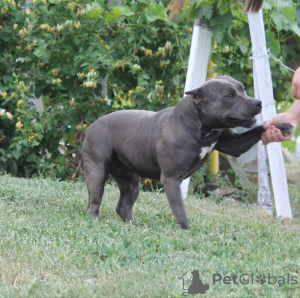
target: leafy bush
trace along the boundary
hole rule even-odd
[[[0,0],[1,39],[0,88],[0,133],[1,171],[7,171],[17,176],[42,174],[65,178],[73,173],[79,162],[79,152],[83,133],[86,127],[100,116],[115,110],[137,108],[141,109],[156,110],[175,104],[182,95],[186,69],[186,62],[190,46],[191,29],[181,16],[182,20],[175,24],[167,22],[165,5],[160,4],[156,5],[143,0],[135,2],[127,1],[124,6],[114,7],[107,11],[104,2],[95,2],[85,1],[77,2],[54,0],[34,0],[32,7],[24,9],[24,1]],[[44,111],[37,111],[32,102],[42,98]]]

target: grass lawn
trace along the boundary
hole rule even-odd
[[[202,282],[209,285],[208,291],[201,297],[247,297],[251,296],[284,297],[300,297],[300,255],[299,204],[296,208],[299,216],[292,222],[279,220],[268,216],[253,206],[233,206],[225,201],[218,204],[191,196],[186,202],[186,207],[190,221],[190,231],[181,230],[176,224],[164,195],[151,192],[142,192],[135,207],[135,224],[123,223],[115,212],[118,196],[118,189],[113,185],[106,185],[106,189],[99,220],[94,220],[85,215],[84,211],[87,203],[87,191],[84,183],[72,183],[38,179],[18,179],[5,175],[0,177],[0,297],[98,297],[102,296],[117,297],[181,297],[183,290],[183,281],[178,279],[185,273],[185,289],[190,285],[191,269],[198,269]],[[299,184],[291,189],[291,205],[299,203]],[[253,276],[253,283],[243,284],[234,278],[243,275]],[[214,273],[229,277],[221,282],[213,283]],[[266,283],[260,284],[257,275],[270,276]],[[291,276],[296,280],[297,284],[291,284]],[[281,283],[272,284],[275,279]]]

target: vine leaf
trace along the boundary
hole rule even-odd
[[[145,9],[145,15],[148,22],[153,22],[157,20],[160,20],[167,21],[166,14],[166,8],[160,5],[156,6],[150,6]]]
[[[122,16],[130,16],[134,14],[134,12],[130,10],[130,9],[127,5],[126,7],[122,6],[114,6],[116,7],[112,7],[110,11],[106,14],[105,18],[108,23],[111,22],[117,18],[121,17]]]
[[[88,4],[87,7],[88,12],[89,10],[89,16],[92,18],[96,18],[100,16],[102,14],[103,10],[99,4],[100,3],[94,2],[92,4]]]

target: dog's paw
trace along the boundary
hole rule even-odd
[[[179,223],[179,226],[183,229],[188,229],[188,222],[182,222],[184,223]]]
[[[282,123],[280,124],[276,124],[275,127],[279,129],[280,129],[281,132],[284,137],[286,137],[292,134],[294,129],[294,126],[289,123]]]

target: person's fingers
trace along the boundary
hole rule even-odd
[[[272,125],[270,125],[265,131],[262,135],[261,138],[264,144],[267,145],[268,143],[273,142],[273,137],[274,139],[273,133],[274,135],[273,129],[274,131],[274,126]]]
[[[269,142],[266,137],[266,134],[264,133],[261,135],[261,139],[264,145],[270,144],[269,143]]]
[[[265,145],[266,145],[272,142],[280,142],[284,141],[289,140],[292,138],[292,135],[285,137],[282,135],[281,131],[274,126],[272,125],[270,125],[263,134],[262,133],[261,139]]]

